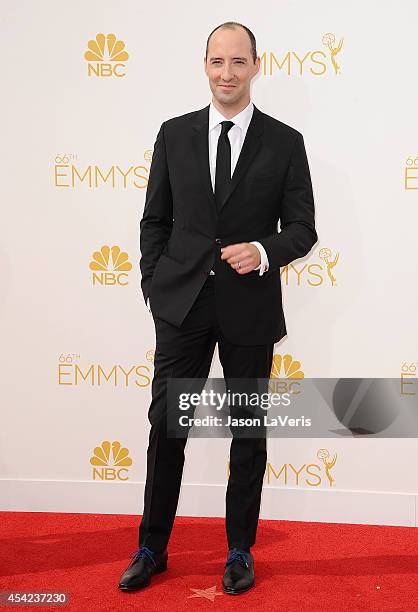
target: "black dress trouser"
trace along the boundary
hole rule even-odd
[[[166,379],[171,377],[207,379],[209,373],[215,347],[217,341],[220,362],[222,366],[224,379],[245,377],[266,378],[270,376],[274,344],[245,346],[231,344],[223,335],[218,324],[215,303],[214,276],[210,274],[180,328],[154,316],[156,336],[156,345],[152,386],[152,398],[148,414],[151,425],[147,455],[147,471],[144,495],[144,508],[139,530],[139,545],[148,547],[155,552],[160,552],[167,547],[177,508],[184,463],[184,450],[188,438],[166,437]],[[228,548],[248,549],[255,543],[263,480],[267,459],[266,436],[254,438],[232,437],[230,451],[230,471],[226,495],[226,528]]]

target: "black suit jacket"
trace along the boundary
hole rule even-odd
[[[149,296],[153,315],[180,327],[212,268],[214,272],[216,308],[221,329],[228,340],[238,345],[252,345],[277,342],[286,334],[281,292],[280,267],[306,255],[317,240],[314,218],[314,202],[309,169],[302,134],[254,107],[253,114],[230,185],[229,191],[217,213],[210,175],[208,145],[209,105],[204,108],[163,122],[155,142],[143,215],[140,222],[141,284],[145,302]],[[239,275],[225,260],[220,259],[222,246],[256,240],[264,246],[269,260],[269,270],[260,277],[258,270]]]

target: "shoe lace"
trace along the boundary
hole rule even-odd
[[[154,565],[156,565],[154,558],[154,554],[152,550],[145,546],[142,546],[135,550],[131,556],[133,558],[131,563],[133,563],[140,558],[147,558],[151,560]]]
[[[237,560],[241,564],[248,568],[249,566],[247,553],[240,551],[237,550],[230,553],[229,553],[227,562],[226,563],[227,566]]]

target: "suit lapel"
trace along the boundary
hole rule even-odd
[[[211,180],[209,160],[208,130],[209,122],[209,105],[197,112],[195,122],[192,127],[193,130],[192,141],[193,150],[199,165],[203,187],[207,194],[211,202],[211,208],[214,218],[216,217],[216,204],[213,190]]]
[[[263,124],[262,113],[254,106],[253,114],[249,125],[247,131],[235,169],[232,176],[228,191],[223,201],[220,206],[220,211],[226,203],[238,185],[245,175],[245,173],[260,148],[262,143]]]
[[[263,123],[262,114],[254,104],[253,114],[244,141],[226,196],[220,206],[220,209],[224,206],[244,176],[246,171],[260,148],[262,143]],[[209,161],[208,131],[209,121],[209,105],[198,111],[193,126],[192,146],[198,162],[203,186],[211,202],[214,215],[216,215],[216,204],[211,181]]]

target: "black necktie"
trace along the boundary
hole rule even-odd
[[[231,151],[230,142],[228,136],[228,131],[233,127],[234,123],[230,121],[222,121],[221,124],[222,130],[218,140],[216,162],[215,185],[215,199],[218,212],[227,192],[231,178]]]

